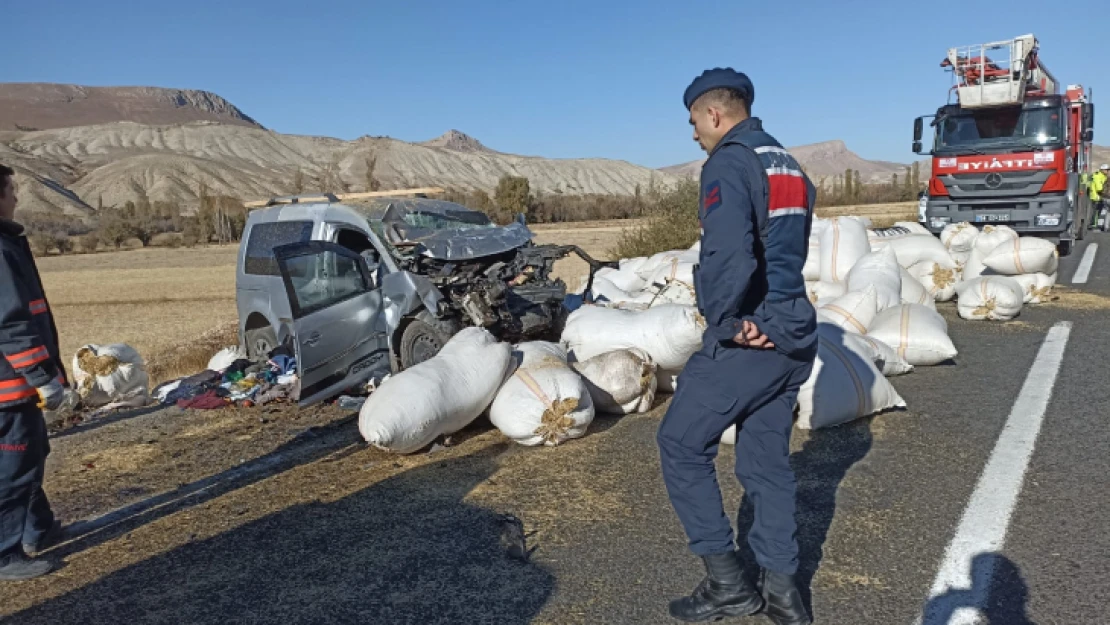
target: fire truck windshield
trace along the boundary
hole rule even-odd
[[[1051,107],[1023,108],[1013,107],[968,111],[956,111],[941,117],[937,126],[935,154],[984,153],[999,150],[1010,150],[1016,148],[1044,148],[1063,145],[1064,139],[1063,117],[1059,108]]]

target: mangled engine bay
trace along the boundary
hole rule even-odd
[[[590,265],[589,284],[596,269],[614,264],[596,261],[577,246],[537,245],[531,241],[533,235],[521,218],[506,226],[495,226],[484,214],[449,203],[432,200],[415,200],[406,203],[416,204],[417,210],[392,203],[381,218],[382,227],[400,269],[429,279],[443,296],[438,317],[457,317],[465,324],[486,328],[503,340],[514,341],[558,336],[565,314],[564,301],[567,295],[567,284],[551,275],[555,262],[574,252]]]

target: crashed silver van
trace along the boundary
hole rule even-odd
[[[494,224],[486,215],[454,203],[424,198],[378,198],[342,204],[332,195],[325,201],[303,202],[298,198],[274,198],[267,207],[250,212],[240,245],[236,281],[240,341],[252,359],[263,358],[280,344],[295,350],[301,384],[300,403],[304,405],[331,397],[378,374],[401,370],[432,358],[457,331],[467,326],[484,327],[503,340],[558,339],[565,316],[566,283],[550,276],[555,261],[575,252],[591,266],[586,293],[597,269],[615,264],[596,261],[576,246],[536,245],[522,217],[505,227]]]

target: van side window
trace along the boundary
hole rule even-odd
[[[299,318],[356,296],[370,290],[369,280],[358,263],[357,257],[338,254],[330,250],[291,257],[286,262],[288,281],[295,299],[294,304],[294,317]]]
[[[311,238],[313,226],[313,221],[283,221],[257,224],[250,230],[243,270],[246,274],[279,276],[280,272],[273,252],[274,248],[282,245],[299,242],[308,242]]]

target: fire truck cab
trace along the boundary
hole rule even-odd
[[[1070,253],[1074,239],[1083,239],[1092,211],[1083,181],[1090,170],[1090,148],[1093,137],[1094,107],[1081,85],[1071,85],[1060,95],[1055,78],[1039,60],[1037,41],[1032,34],[1010,40],[951,49],[941,65],[954,71],[956,102],[940,107],[932,118],[933,136],[931,150],[923,153],[922,140],[925,116],[914,123],[914,152],[932,155],[932,167],[921,216],[924,226],[936,234],[950,223],[969,222],[976,225],[1005,224],[1023,234],[1055,238],[1062,255]]]

